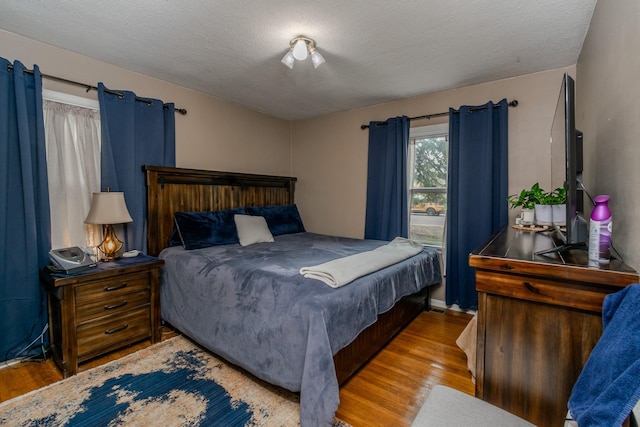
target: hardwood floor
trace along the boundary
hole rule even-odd
[[[341,402],[336,416],[355,427],[364,426],[409,426],[426,398],[431,387],[437,384],[444,384],[469,394],[474,395],[474,386],[466,366],[467,362],[465,354],[454,342],[471,319],[471,315],[447,310],[444,315],[433,311],[422,313],[341,388],[340,395]]]
[[[474,387],[466,366],[466,355],[454,342],[472,317],[467,314],[451,311],[441,314],[435,311],[422,313],[340,389],[340,404],[336,416],[355,427],[366,426],[409,426],[426,398],[431,387],[437,384],[444,384],[473,395]],[[51,359],[44,362],[33,362],[23,363],[0,369],[0,402],[4,401],[60,380],[62,376]],[[148,346],[149,342],[143,342],[80,365],[82,371],[118,358]],[[171,332],[163,333],[163,340],[175,335]]]

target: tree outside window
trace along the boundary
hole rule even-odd
[[[447,204],[447,196],[448,132],[448,124],[414,128],[410,132],[409,173],[411,213],[409,232],[409,237],[424,244],[439,247],[443,247]]]

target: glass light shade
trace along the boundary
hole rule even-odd
[[[294,56],[291,50],[290,49],[282,59],[281,62],[285,65],[291,69],[293,68],[295,60]]]
[[[306,59],[308,55],[308,51],[306,42],[303,40],[298,40],[295,44],[293,50],[293,56],[298,60],[304,60]]]
[[[98,248],[104,255],[101,260],[107,261],[111,261],[119,258],[118,252],[123,248],[123,242],[119,240],[116,234],[112,224],[103,225],[103,229],[104,239]]]
[[[318,51],[314,49],[311,53],[311,58],[314,68],[318,68],[318,66],[325,62],[324,58]]]
[[[98,193],[93,193],[89,212],[84,222],[87,224],[116,224],[132,222],[132,219],[127,208],[124,197],[124,193],[120,192],[102,192]]]

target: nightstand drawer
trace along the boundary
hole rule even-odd
[[[149,303],[150,299],[149,294],[149,289],[144,289],[141,291],[121,295],[117,295],[76,306],[76,315],[77,323],[79,324],[98,317],[124,312]]]
[[[85,285],[75,287],[76,305],[81,305],[113,297],[121,296],[125,294],[149,288],[149,278],[146,272],[141,273],[127,274],[118,276],[104,280],[90,282]]]
[[[149,306],[146,306],[127,313],[99,318],[98,320],[77,326],[77,332],[78,356],[80,359],[85,354],[104,347],[108,347],[135,337],[148,337],[150,334],[150,311]]]
[[[476,290],[481,292],[532,301],[596,312],[601,311],[602,304],[607,292],[601,287],[592,286],[568,282],[560,282],[556,280],[549,280],[539,277],[532,277],[514,274],[498,274],[488,271],[476,270]]]

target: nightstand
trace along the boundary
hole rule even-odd
[[[145,255],[140,255],[133,258],[124,258],[109,262],[102,262],[95,268],[71,275],[57,274],[45,268],[41,272],[41,279],[48,293],[49,313],[50,343],[54,360],[61,370],[65,378],[78,373],[78,364],[111,351],[145,339],[150,339],[152,344],[161,341],[161,329],[159,296],[160,274],[164,261]]]

